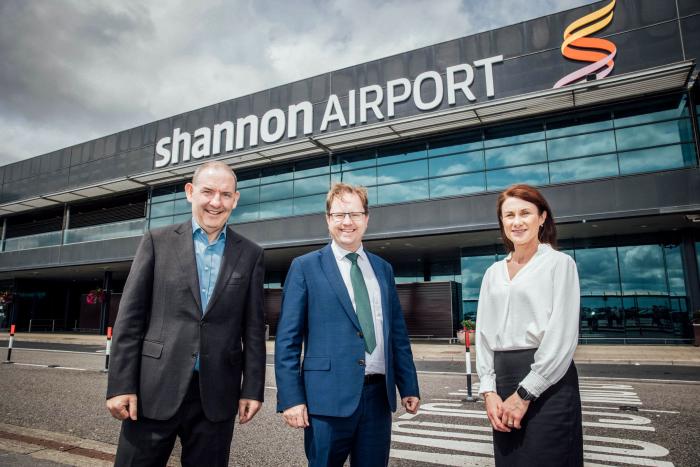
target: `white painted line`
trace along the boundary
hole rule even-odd
[[[652,409],[638,409],[638,412],[660,413],[675,414],[680,414],[680,412],[678,411],[656,410]],[[583,409],[589,409],[608,410],[612,410],[616,411],[621,410],[617,407],[601,406],[582,406]]]
[[[102,371],[95,369],[94,370],[82,368],[71,367],[57,366],[53,366],[45,364],[36,364],[28,363],[12,362],[14,365],[21,366],[39,367],[44,368],[63,370],[84,371]]]
[[[21,348],[14,347],[14,352],[23,351],[41,352],[60,353],[79,354],[90,355],[94,356],[95,354],[94,352],[74,351],[65,350],[47,349],[43,349],[25,348],[19,347]],[[100,352],[105,352],[103,351],[97,351]]]

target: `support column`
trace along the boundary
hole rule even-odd
[[[684,229],[682,235],[682,250],[686,291],[688,298],[688,303],[690,314],[692,320],[693,313],[700,310],[700,275],[698,271],[698,262],[695,247],[694,231],[691,229]],[[690,331],[692,338],[692,328]]]
[[[109,318],[109,312],[111,299],[112,277],[112,271],[105,271],[104,274],[103,287],[102,287],[105,292],[105,297],[103,301],[100,306],[100,334],[105,336],[107,330]]]

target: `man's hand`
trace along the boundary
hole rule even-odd
[[[521,421],[528,409],[530,402],[524,400],[515,392],[503,402],[502,409],[501,422],[509,427],[519,429],[521,428]]]
[[[503,413],[503,402],[499,395],[495,392],[487,392],[483,394],[486,407],[487,416],[493,427],[496,431],[505,432],[511,432],[510,428],[501,422],[501,417]]]
[[[284,420],[290,427],[297,428],[305,428],[309,426],[307,406],[305,404],[301,404],[289,408],[283,411],[283,416]]]
[[[405,408],[406,412],[412,414],[416,414],[418,410],[420,403],[420,398],[413,396],[409,396],[401,399],[401,405]]]
[[[106,405],[111,415],[118,420],[124,420],[128,418],[135,421],[137,420],[137,394],[125,394],[112,397],[106,401]]]
[[[256,400],[248,399],[240,399],[238,412],[239,416],[239,424],[244,424],[251,420],[260,409],[262,405],[262,402]]]

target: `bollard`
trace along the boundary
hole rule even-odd
[[[108,327],[107,330],[107,337],[105,355],[105,365],[104,372],[107,372],[109,368],[109,363],[111,346],[112,332],[112,327]]]
[[[10,334],[7,353],[7,357],[5,362],[2,362],[7,364],[12,363],[11,360],[11,355],[13,346],[15,330],[15,324],[12,324],[10,328]]]
[[[470,343],[469,332],[464,325],[465,345],[465,357],[466,365],[467,387],[467,396],[465,401],[471,402],[475,401],[475,400],[472,394],[472,373],[471,366],[470,347]]]

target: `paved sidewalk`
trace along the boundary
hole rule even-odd
[[[578,346],[575,356],[576,363],[595,363],[673,365],[700,366],[700,348],[689,345],[607,345],[587,344]],[[446,341],[424,340],[412,341],[412,348],[415,360],[434,361],[464,361],[464,344],[451,344]],[[66,344],[104,345],[107,337],[90,334],[70,333],[16,333],[15,342],[50,342]],[[274,341],[267,341],[267,353],[274,354]],[[0,334],[0,339],[5,340],[7,335]]]

